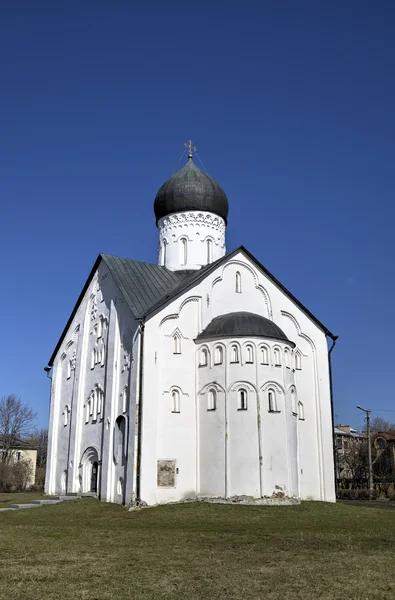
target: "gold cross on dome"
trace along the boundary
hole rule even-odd
[[[197,149],[193,144],[192,140],[188,140],[190,141],[184,143],[185,148],[189,149],[188,150],[188,157],[191,158],[193,157],[193,153],[197,151]]]

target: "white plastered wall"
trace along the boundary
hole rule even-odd
[[[331,501],[335,500],[333,470],[332,431],[326,334],[288,296],[241,251],[208,275],[201,281],[148,319],[145,328],[143,396],[144,400],[142,432],[141,483],[141,498],[150,504],[175,500],[199,493],[198,439],[197,394],[199,388],[195,338],[215,316],[229,312],[246,311],[256,313],[273,320],[296,345],[301,354],[302,369],[294,373],[298,398],[303,404],[305,421],[298,421],[298,439],[292,434],[293,426],[285,422],[286,411],[278,418],[279,428],[268,425],[268,434],[262,436],[264,479],[263,490],[271,490],[280,479],[292,492],[298,486],[301,498]],[[172,488],[157,488],[157,460],[177,460],[176,486]],[[282,473],[283,466],[275,465],[275,457],[283,452],[283,441],[279,442],[284,427],[288,428],[289,452],[297,455],[297,474]],[[169,396],[173,386],[181,392],[181,412],[173,415],[169,409]],[[173,335],[180,335],[182,350],[180,356],[173,353]],[[235,281],[237,271],[241,277],[241,293],[236,292]],[[289,386],[290,382],[285,374],[282,386]],[[235,437],[243,436],[236,429]],[[244,375],[240,374],[235,378],[243,379]],[[211,374],[215,382],[215,371]],[[229,473],[234,468],[231,463]]]

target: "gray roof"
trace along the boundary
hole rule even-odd
[[[294,347],[294,343],[289,341],[285,334],[275,323],[260,315],[248,312],[234,312],[223,315],[217,317],[212,320],[203,332],[198,335],[195,341],[198,342],[209,339],[216,339],[230,337],[258,337],[286,342]]]
[[[48,366],[52,366],[58,351],[71,325],[78,308],[101,261],[105,262],[110,272],[123,295],[134,317],[138,319],[146,317],[198,283],[212,271],[241,251],[248,257],[306,314],[332,339],[338,339],[321,322],[244,247],[241,246],[220,259],[198,270],[181,271],[173,272],[164,267],[152,264],[104,254],[99,254],[89,276],[49,361]]]
[[[154,203],[154,210],[157,222],[161,218],[170,214],[193,210],[199,210],[211,212],[222,217],[226,223],[228,214],[228,202],[226,194],[219,184],[196,166],[190,157],[188,163],[165,182],[158,191]]]
[[[174,272],[162,266],[152,264],[104,254],[100,255],[106,264],[117,285],[122,293],[135,318],[141,318],[157,303],[173,292],[185,279],[190,277],[191,271],[182,271]]]

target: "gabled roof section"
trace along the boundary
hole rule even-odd
[[[144,316],[147,316],[159,308],[166,303],[172,300],[180,294],[186,291],[203,279],[220,265],[225,263],[240,252],[244,253],[252,262],[276,284],[311,320],[319,327],[323,330],[326,335],[335,340],[339,337],[335,335],[316,318],[283,284],[242,245],[216,261],[204,267],[197,271],[192,271],[190,275],[186,277],[173,289],[172,293],[165,296],[148,311]]]
[[[162,266],[104,254],[99,254],[70,316],[59,340],[47,365],[52,366],[58,351],[71,325],[77,311],[88,289],[93,277],[102,261],[106,264],[116,284],[122,293],[134,317],[139,320],[150,311],[152,307],[160,302],[164,302],[168,296],[173,294],[174,290],[178,289],[181,282],[190,277],[192,271],[185,271],[173,272]]]
[[[95,263],[55,349],[48,363],[50,368],[53,364],[57,353],[71,325],[80,304],[101,261],[105,263],[135,318],[140,319],[148,316],[198,283],[219,266],[225,263],[239,252],[243,253],[263,272],[306,314],[332,339],[338,339],[319,320],[244,247],[241,246],[220,259],[198,270],[171,271],[165,267],[157,265],[105,254],[100,254]]]
[[[135,318],[141,318],[158,302],[162,300],[164,296],[173,291],[184,279],[188,278],[190,271],[173,272],[162,266],[132,260],[109,255],[102,254],[101,256],[108,268],[116,283],[124,297]]]

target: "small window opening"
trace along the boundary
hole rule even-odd
[[[179,336],[177,335],[176,334],[173,338],[173,342],[174,344],[173,349],[173,353],[176,354],[181,354],[181,341]]]
[[[249,345],[246,348],[246,363],[253,363],[253,347]]]
[[[180,411],[180,395],[178,391],[179,390],[173,390],[172,393],[171,398],[172,396],[172,412],[175,413],[179,413]]]
[[[269,354],[268,349],[266,346],[262,346],[261,349],[261,364],[268,365],[269,363]]]
[[[216,410],[216,392],[214,389],[210,389],[208,393],[208,403],[207,410],[212,411],[212,410]]]
[[[297,370],[301,370],[301,356],[299,352],[298,351],[295,355],[295,369]]]
[[[292,389],[291,392],[291,407],[293,415],[295,416],[299,413],[297,413],[298,408],[296,398],[296,394],[294,389]]]
[[[238,410],[247,410],[247,394],[246,390],[242,389],[240,391],[239,389],[238,400]]]
[[[217,346],[215,349],[215,353],[214,357],[215,357],[214,363],[215,365],[219,365],[223,363],[223,349],[221,346]]]
[[[180,264],[182,265],[186,265],[187,263],[187,240],[184,238],[183,237],[180,241]]]
[[[207,263],[208,264],[212,263],[213,246],[212,240],[208,239],[206,242]]]
[[[208,352],[206,348],[203,348],[200,353],[200,357],[199,366],[207,366],[208,364]]]
[[[275,366],[281,366],[281,357],[279,348],[275,348],[274,351],[274,358]]]
[[[232,345],[231,350],[231,362],[234,363],[238,363],[239,361],[239,350],[237,345]]]
[[[299,420],[305,420],[304,408],[303,403],[299,401],[298,404],[298,410]]]
[[[241,285],[241,276],[240,272],[236,272],[236,293],[240,293],[242,292]]]
[[[290,353],[288,348],[286,348],[284,352],[285,360],[285,364],[286,368],[290,368]]]
[[[274,391],[273,390],[269,390],[268,393],[268,408],[269,412],[277,412],[277,406],[276,395]]]

